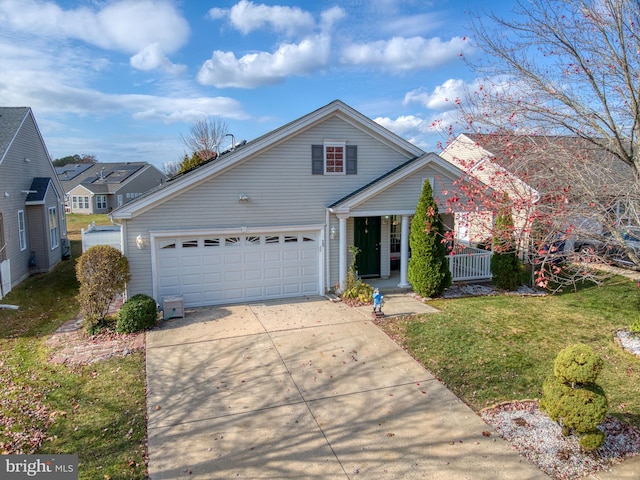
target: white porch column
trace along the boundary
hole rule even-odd
[[[338,234],[339,242],[339,288],[342,293],[346,283],[347,273],[347,221],[348,215],[339,214],[337,215],[339,222],[339,236]]]
[[[397,287],[406,288],[411,286],[408,281],[407,278],[409,255],[409,215],[402,215],[401,220],[401,234],[400,239],[401,243],[400,274],[400,282]]]

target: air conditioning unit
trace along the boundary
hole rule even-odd
[[[184,304],[183,297],[177,296],[170,296],[164,298],[163,305],[163,316],[164,320],[168,320],[172,318],[184,318]]]
[[[61,241],[61,248],[62,258],[65,259],[69,259],[71,256],[71,249],[70,242],[68,238],[62,238]]]

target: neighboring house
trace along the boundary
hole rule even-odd
[[[136,198],[149,190],[157,187],[166,181],[167,177],[155,167],[145,162],[126,162],[122,163],[104,163],[68,164],[62,167],[56,167],[56,171],[64,189],[67,212],[85,214],[107,213],[114,209]]]
[[[459,135],[441,152],[440,156],[483,184],[489,186],[495,194],[485,197],[479,192],[475,195],[467,195],[469,203],[465,210],[457,213],[457,221],[461,226],[457,231],[458,241],[472,244],[486,241],[491,238],[498,203],[505,192],[513,203],[512,215],[517,236],[521,242],[521,249],[525,247],[527,235],[522,233],[527,231],[536,205],[540,198],[538,191],[503,166],[501,157],[509,147],[503,137],[467,133]],[[514,155],[513,148],[507,155]]]
[[[2,289],[0,293],[5,294],[31,274],[50,271],[63,257],[70,254],[66,233],[63,189],[56,175],[48,152],[30,107],[0,107],[0,272]]]
[[[344,286],[350,261],[349,246],[354,245],[362,251],[357,257],[358,274],[363,277],[390,277],[392,267],[399,267],[399,285],[408,287],[407,274],[410,223],[425,181],[431,182],[441,213],[448,209],[445,203],[455,181],[463,175],[460,170],[434,153],[426,153],[338,100],[222,155],[214,161],[165,183],[162,187],[112,211],[111,218],[122,225],[123,250],[130,263],[131,279],[128,285],[128,295],[140,293],[151,295],[160,303],[170,296],[182,296],[187,307],[319,294]],[[445,224],[454,229],[454,215],[442,214]]]

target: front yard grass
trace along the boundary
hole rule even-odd
[[[50,274],[31,277],[2,299],[2,303],[19,305],[19,310],[0,310],[0,372],[4,384],[0,392],[0,453],[54,453],[79,454],[79,479],[146,479],[146,424],[144,355],[139,353],[95,363],[91,365],[70,367],[47,363],[48,350],[45,344],[45,339],[67,320],[75,318],[79,310],[75,297],[77,290],[73,259],[64,261]],[[78,241],[72,241],[72,254],[77,258],[80,248]]]
[[[592,346],[605,362],[598,381],[607,394],[612,414],[625,419],[630,424],[640,428],[640,396],[637,389],[640,384],[640,359],[618,347],[614,340],[614,331],[628,327],[632,321],[640,316],[640,288],[631,280],[615,277],[602,286],[585,287],[577,291],[543,297],[495,296],[432,301],[430,304],[442,312],[404,321],[399,325],[385,327],[395,329],[396,339],[399,335],[408,351],[458,396],[476,411],[501,402],[523,399],[540,398],[543,381],[553,372],[553,362],[558,352],[567,345],[581,342]]]

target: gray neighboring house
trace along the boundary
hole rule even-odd
[[[49,154],[30,107],[0,107],[0,271],[2,297],[15,286],[33,273],[49,272],[65,256],[70,254],[66,231],[63,189],[57,177]]]
[[[166,175],[152,165],[145,162],[123,162],[119,163],[104,163],[70,164],[60,167],[55,167],[65,192],[66,208],[67,213],[88,214],[107,213],[116,208],[125,204],[146,192],[163,184],[167,179]]]
[[[320,294],[344,285],[350,261],[349,245],[355,245],[363,252],[357,256],[357,267],[361,277],[390,278],[392,268],[399,269],[399,284],[408,288],[409,228],[424,182],[430,181],[442,213],[447,209],[446,200],[453,196],[454,182],[462,177],[462,171],[434,153],[425,152],[337,99],[327,105],[250,142],[241,143],[215,160],[167,182],[164,186],[114,210],[111,214],[113,221],[122,225],[123,251],[129,260],[131,275],[126,294],[145,293],[161,304],[167,297],[182,296],[185,306],[201,306]],[[445,224],[454,229],[454,214],[442,214]]]

